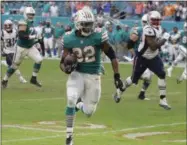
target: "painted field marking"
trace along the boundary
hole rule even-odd
[[[1,101],[12,102],[27,101],[37,101],[52,100],[63,100],[66,98],[62,97],[57,97],[53,98],[44,98],[36,99],[38,98],[32,99],[23,99],[9,100],[3,100]],[[183,92],[169,92],[166,94],[171,95],[183,94],[181,93]],[[130,97],[135,94],[129,93],[124,96],[125,97]],[[155,95],[155,93],[147,93],[148,96],[153,95]],[[150,99],[153,100],[155,99]]]
[[[173,126],[186,124],[186,122],[181,122],[183,123],[178,123],[164,124],[160,124],[145,126],[131,128],[127,128],[118,130],[114,130],[101,132],[89,133],[78,133],[74,135],[76,136],[80,136],[95,135],[103,134],[112,133],[122,132],[126,131],[130,131],[142,129],[155,128],[160,127]],[[58,134],[54,136],[35,137],[27,138],[19,139],[3,140],[1,141],[4,142],[12,142],[27,141],[39,140],[44,139],[56,138],[60,137],[64,137],[67,135],[63,134],[65,135],[60,135]]]
[[[177,143],[181,143],[185,142],[186,144],[187,140],[185,139],[183,140],[164,140],[161,142],[171,142],[169,143],[173,142]]]
[[[140,137],[144,137],[156,135],[170,134],[173,132],[139,132],[137,133],[132,133],[124,134],[123,136],[129,139],[138,139]]]

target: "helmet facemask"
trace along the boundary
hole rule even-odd
[[[79,22],[75,25],[77,30],[80,30],[82,35],[84,36],[88,36],[92,34],[94,30],[94,22]]]
[[[27,14],[27,18],[29,21],[33,21],[35,14],[30,13],[32,14]]]

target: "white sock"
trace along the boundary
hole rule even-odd
[[[36,74],[38,73],[34,72],[33,71],[32,76],[36,76],[35,77],[38,75]]]
[[[5,80],[9,80],[7,79],[9,78],[6,73],[3,79],[3,80],[7,81]]]
[[[15,72],[15,74],[19,77],[21,77],[21,73],[20,70],[17,69]]]
[[[158,84],[160,95],[161,96],[165,96],[166,94],[166,84],[165,79],[158,79]]]

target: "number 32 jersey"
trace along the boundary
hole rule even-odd
[[[14,28],[11,33],[8,33],[6,30],[2,30],[1,35],[3,42],[4,46],[3,51],[5,54],[14,53],[15,53],[16,45],[17,36],[17,32]]]
[[[99,74],[101,71],[101,62],[102,44],[103,42],[108,40],[108,35],[106,30],[104,29],[96,29],[94,33],[93,32],[90,36],[84,37],[80,37],[75,34],[75,30],[72,30],[72,31],[65,34],[63,38],[63,47],[73,53],[77,56],[78,65],[76,70],[83,73],[94,74]]]

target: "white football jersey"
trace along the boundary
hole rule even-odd
[[[11,33],[9,33],[5,30],[3,29],[1,33],[1,35],[3,42],[4,45],[3,52],[7,54],[11,53],[15,53],[16,46],[17,36],[17,32],[14,28]]]
[[[157,39],[161,38],[162,34],[162,30],[161,26],[159,29],[157,29],[148,25],[143,28],[142,38],[141,36],[141,41],[138,48],[138,52],[145,52],[141,55],[144,57],[148,59],[151,59],[157,56],[159,52],[159,50],[157,49],[154,51],[150,49],[146,42],[145,37],[148,36],[155,36],[155,38],[159,38]]]

